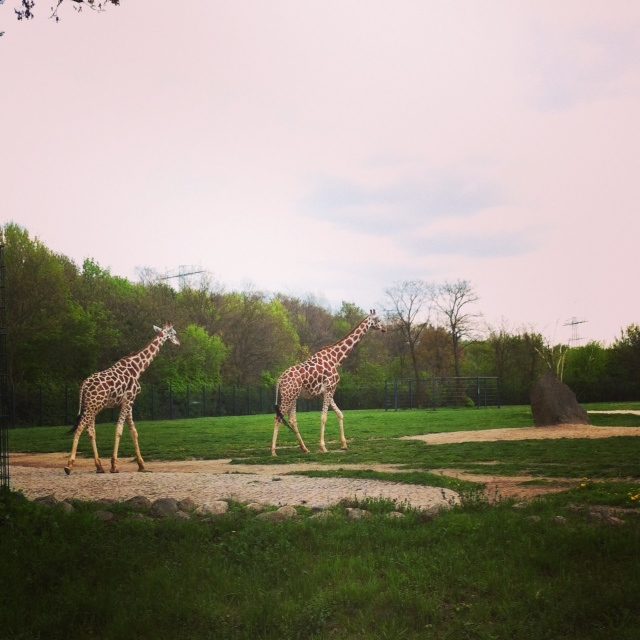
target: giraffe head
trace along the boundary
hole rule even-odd
[[[374,309],[371,309],[368,317],[369,323],[369,328],[379,330],[382,332],[386,332],[386,326],[384,325]]]
[[[156,333],[162,337],[163,341],[170,340],[174,344],[179,346],[180,343],[175,330],[172,323],[165,323],[162,328],[158,327],[154,325],[154,329]]]

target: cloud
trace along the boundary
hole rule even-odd
[[[443,255],[462,256],[470,258],[504,258],[522,255],[533,251],[537,245],[536,239],[532,236],[525,236],[520,232],[507,231],[484,234],[469,232],[455,233],[437,233],[432,235],[419,237],[405,237],[403,241],[407,249],[418,255]]]
[[[413,231],[444,217],[462,217],[471,215],[486,208],[500,204],[502,199],[493,185],[452,174],[432,177],[421,180],[400,180],[384,186],[363,184],[352,180],[340,178],[326,178],[319,180],[302,204],[303,211],[309,216],[331,222],[339,227],[375,235],[395,235]]]

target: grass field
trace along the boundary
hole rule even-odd
[[[344,469],[331,474],[351,475],[349,463],[392,462],[407,466],[403,481],[430,484],[433,468],[487,469],[479,463],[491,461],[492,473],[528,473],[535,476],[589,478],[574,490],[534,500],[523,507],[504,500],[492,506],[472,492],[464,504],[435,517],[409,510],[403,520],[391,520],[384,516],[393,506],[383,502],[369,504],[373,518],[349,522],[339,505],[325,521],[305,517],[275,525],[257,520],[241,505],[233,505],[228,514],[211,521],[139,521],[120,506],[116,523],[103,523],[94,518],[95,505],[81,503],[71,515],[30,503],[15,494],[5,495],[0,503],[0,637],[20,640],[63,637],[184,639],[217,638],[444,638],[636,639],[640,625],[640,608],[636,605],[640,586],[640,437],[624,437],[595,440],[555,440],[459,444],[426,447],[422,442],[397,440],[398,435],[532,425],[528,407],[509,407],[500,409],[346,413],[347,453],[339,452],[335,422],[328,427],[330,455],[301,455],[290,432],[282,430],[278,462],[340,462]],[[268,463],[272,421],[269,415],[138,424],[145,459],[231,458],[243,462]],[[12,430],[9,439],[12,451],[67,451],[71,442],[65,427]],[[301,432],[312,452],[318,449],[319,415],[312,413],[300,415]],[[594,425],[640,426],[640,416],[592,416]],[[591,506],[619,508],[620,524],[592,517]],[[105,459],[111,452],[113,427],[98,426],[98,442]],[[122,456],[133,454],[125,435]]]

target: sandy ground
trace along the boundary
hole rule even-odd
[[[198,504],[220,499],[278,505],[305,505],[311,507],[327,507],[344,499],[385,498],[424,509],[436,509],[456,502],[459,498],[455,492],[445,489],[385,481],[343,478],[310,478],[299,475],[289,475],[303,470],[364,469],[394,473],[403,470],[393,464],[313,464],[231,465],[228,459],[148,462],[147,467],[153,473],[138,473],[136,462],[121,459],[119,474],[96,474],[92,459],[78,458],[72,474],[66,477],[63,470],[68,452],[43,454],[14,453],[10,457],[12,488],[21,491],[30,499],[52,494],[59,499],[71,498],[89,500],[108,498],[123,500],[138,495],[145,495],[151,499],[162,497],[191,498]],[[408,436],[403,439],[419,439],[428,445],[467,442],[562,438],[601,438],[621,436],[640,436],[640,427],[597,427],[586,425],[563,425],[550,427],[495,429]],[[485,492],[489,499],[510,498],[528,499],[538,495],[566,490],[581,482],[575,479],[544,478],[529,476],[508,477],[489,474],[471,474],[455,469],[439,469],[432,472],[486,485]],[[533,485],[525,484],[533,480],[545,482]]]

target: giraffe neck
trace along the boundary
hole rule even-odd
[[[134,365],[137,372],[137,377],[139,377],[149,366],[160,350],[166,339],[162,336],[158,335],[143,349],[139,352],[133,355],[128,358],[129,362]]]
[[[370,318],[366,318],[350,333],[344,338],[335,344],[322,351],[339,365],[347,358],[354,348],[369,330],[371,325],[369,319]]]

